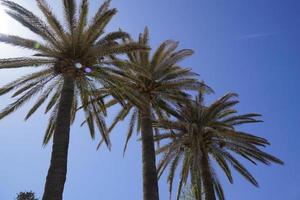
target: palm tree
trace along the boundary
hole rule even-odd
[[[105,60],[107,56],[129,52],[147,48],[135,43],[121,44],[116,40],[129,36],[126,32],[118,31],[103,35],[105,28],[117,11],[109,8],[110,1],[105,1],[90,22],[87,21],[88,15],[88,0],[82,0],[77,19],[75,0],[63,0],[63,4],[66,28],[58,21],[45,0],[36,0],[38,6],[47,21],[44,21],[28,10],[17,4],[11,1],[3,0],[2,3],[7,9],[8,14],[27,28],[40,37],[41,41],[22,38],[18,36],[0,34],[0,41],[6,43],[31,50],[37,53],[30,57],[10,58],[0,60],[0,69],[11,69],[31,67],[37,68],[41,68],[41,70],[18,79],[0,88],[0,95],[3,95],[11,91],[16,90],[12,97],[18,99],[9,105],[0,112],[0,119],[2,119],[22,106],[33,97],[39,95],[38,100],[30,110],[26,116],[26,120],[48,99],[50,99],[46,107],[46,113],[52,109],[52,112],[44,139],[46,145],[53,135],[53,143],[50,167],[47,175],[43,200],[61,200],[65,183],[67,170],[67,162],[70,127],[75,118],[77,106],[80,102],[85,105],[83,108],[92,138],[95,136],[95,123],[98,128],[108,147],[110,143],[106,135],[107,131],[102,115],[105,114],[105,107],[101,100],[87,105],[88,102],[96,96],[95,91],[101,84],[105,86],[112,81],[102,64]],[[97,114],[92,116],[92,112]]]
[[[176,51],[178,43],[169,40],[162,43],[150,58],[150,51],[140,51],[127,54],[127,59],[122,59],[114,58],[109,62],[115,69],[111,71],[115,74],[114,80],[118,80],[118,85],[115,86],[121,99],[125,100],[119,113],[118,113],[109,130],[109,133],[117,123],[123,120],[127,116],[131,114],[130,123],[125,146],[125,150],[129,139],[131,138],[135,125],[138,131],[141,130],[142,151],[143,171],[143,191],[144,200],[159,200],[156,164],[155,148],[153,138],[153,131],[152,122],[154,118],[166,118],[167,114],[172,114],[172,103],[185,101],[190,96],[184,91],[198,89],[202,84],[196,78],[196,74],[189,69],[179,67],[178,62],[191,55],[194,51],[187,49]],[[139,36],[139,44],[149,46],[148,28],[145,28],[144,33]],[[125,43],[133,41],[127,39]]]
[[[203,102],[203,97],[201,91],[195,101],[191,101],[184,104],[179,104],[176,109],[179,117],[175,120],[162,120],[156,124],[158,127],[166,131],[154,139],[159,140],[169,139],[156,152],[163,155],[158,166],[159,176],[161,176],[166,167],[170,166],[168,178],[170,193],[171,197],[174,176],[178,166],[182,166],[180,172],[180,180],[178,188],[177,199],[179,199],[182,187],[189,179],[194,192],[195,198],[199,200],[203,199],[208,200],[215,200],[216,196],[221,200],[225,199],[223,190],[212,165],[213,159],[217,164],[225,173],[230,183],[233,183],[230,165],[255,186],[259,186],[257,182],[247,169],[236,159],[232,153],[239,155],[254,164],[258,162],[268,165],[273,163],[284,164],[281,160],[259,149],[270,144],[266,139],[244,132],[236,130],[236,126],[242,124],[262,122],[256,118],[261,115],[253,113],[238,115],[236,110],[233,108],[238,102],[236,94],[232,93],[227,94],[207,107]]]

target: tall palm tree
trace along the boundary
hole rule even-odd
[[[41,68],[41,70],[18,79],[0,88],[0,96],[16,89],[12,97],[18,98],[0,112],[0,119],[2,119],[22,106],[33,97],[39,95],[38,100],[30,110],[26,116],[26,120],[48,99],[50,99],[46,109],[46,113],[52,109],[52,112],[46,132],[44,140],[45,145],[53,135],[53,143],[50,167],[47,175],[43,200],[61,200],[65,183],[67,170],[67,161],[69,140],[70,126],[74,120],[77,106],[80,102],[85,105],[83,108],[88,124],[91,136],[94,137],[95,133],[95,123],[98,128],[107,145],[111,145],[107,136],[107,130],[102,115],[105,114],[105,107],[102,101],[98,101],[87,105],[88,102],[96,96],[95,91],[99,84],[106,85],[112,81],[109,75],[102,66],[102,62],[109,56],[116,54],[126,53],[147,48],[135,43],[119,44],[118,39],[129,37],[127,33],[120,31],[113,32],[104,35],[104,29],[116,13],[116,9],[110,9],[109,6],[110,1],[105,1],[96,13],[92,20],[88,23],[88,0],[82,0],[77,19],[75,0],[63,0],[63,6],[66,28],[61,24],[53,13],[45,0],[36,0],[38,6],[47,21],[44,21],[28,10],[12,1],[2,0],[2,4],[7,8],[7,13],[13,18],[37,35],[42,41],[27,39],[13,35],[0,34],[0,41],[5,43],[35,51],[36,53],[32,57],[9,58],[0,60],[0,69],[10,69],[34,67],[35,68]],[[92,112],[97,114],[92,116]]]
[[[179,43],[172,41],[164,41],[158,48],[150,58],[150,51],[140,51],[127,54],[127,59],[123,59],[113,58],[110,63],[115,69],[111,71],[115,74],[114,80],[118,80],[118,86],[116,86],[118,93],[125,102],[120,112],[118,113],[109,130],[110,132],[116,124],[127,116],[131,114],[130,123],[125,146],[126,150],[127,143],[131,136],[136,125],[138,131],[141,130],[142,151],[143,171],[143,191],[144,200],[159,200],[156,164],[155,148],[153,138],[153,131],[152,122],[154,118],[166,118],[167,114],[172,114],[172,103],[185,101],[190,96],[184,91],[197,89],[201,85],[205,85],[196,79],[196,74],[189,69],[180,67],[177,63],[188,56],[192,55],[193,51],[188,49],[176,50]],[[145,28],[144,33],[139,36],[139,44],[149,46],[149,38],[148,29]],[[124,42],[132,42],[130,39]]]
[[[238,102],[236,94],[232,93],[227,94],[207,107],[203,102],[203,97],[201,91],[195,101],[191,101],[184,104],[179,104],[176,109],[179,117],[174,120],[162,120],[156,125],[166,132],[155,138],[157,140],[167,140],[164,145],[157,149],[157,153],[163,155],[158,166],[159,176],[161,176],[166,167],[170,166],[168,178],[170,189],[170,197],[171,195],[174,176],[177,168],[181,165],[180,176],[180,180],[178,188],[177,199],[179,199],[182,187],[189,180],[197,200],[215,200],[216,196],[221,200],[225,199],[223,190],[212,165],[213,159],[217,164],[225,173],[230,183],[233,182],[230,165],[255,186],[259,186],[257,182],[247,169],[234,157],[233,153],[241,156],[254,164],[258,162],[268,165],[273,163],[284,164],[281,160],[261,150],[259,147],[264,147],[270,143],[265,139],[236,129],[236,125],[261,122],[257,118],[259,114],[252,113],[241,115],[238,114],[234,107]]]

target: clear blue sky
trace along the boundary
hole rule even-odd
[[[108,30],[115,30],[120,27],[137,37],[146,24],[150,29],[153,48],[166,38],[181,41],[181,47],[194,49],[196,54],[182,64],[191,67],[215,90],[216,94],[209,97],[209,101],[230,91],[239,93],[241,102],[238,108],[242,112],[258,112],[263,114],[264,124],[243,127],[243,129],[269,139],[273,145],[266,150],[276,155],[285,161],[285,166],[249,166],[250,171],[258,178],[261,187],[257,189],[248,184],[242,177],[235,175],[235,185],[229,185],[224,178],[223,174],[219,174],[224,183],[227,199],[232,200],[263,200],[267,199],[278,200],[300,200],[299,184],[300,180],[300,150],[299,146],[300,102],[300,18],[300,0],[294,0],[186,0],[114,0],[112,5],[120,10],[110,25]],[[119,199],[134,200],[142,200],[141,163],[140,146],[135,137],[130,143],[126,156],[122,159],[122,151],[127,125],[123,124],[116,129],[113,138],[113,150],[109,153],[105,148],[95,151],[99,137],[96,141],[91,141],[86,129],[78,126],[82,119],[80,115],[72,129],[68,173],[64,196],[64,200],[115,200]],[[41,196],[49,163],[51,146],[42,149],[42,137],[47,124],[47,116],[43,116],[40,112],[27,122],[23,122],[24,114],[28,109],[27,105],[20,111],[11,115],[5,120],[0,122],[0,200],[9,200],[14,198],[16,193],[23,190],[32,190]],[[5,17],[2,12],[0,16],[0,31],[32,37],[28,31]],[[0,58],[30,55],[30,52],[0,44]],[[0,71],[0,85],[2,85],[25,71]],[[160,182],[160,195],[162,200],[168,199],[167,185],[164,177]],[[15,0],[28,8],[36,12],[34,0]],[[9,101],[8,96],[0,98],[0,107],[3,108]],[[102,1],[98,0],[90,0],[93,12]],[[53,4],[58,14],[60,3]],[[112,110],[111,117],[115,114]]]

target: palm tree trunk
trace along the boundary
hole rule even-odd
[[[143,173],[143,194],[144,200],[159,200],[158,182],[156,166],[156,156],[155,151],[153,134],[152,119],[150,101],[142,111],[141,114],[141,123],[142,145],[142,151]]]
[[[203,184],[205,196],[205,200],[216,200],[214,188],[212,179],[211,168],[208,158],[207,154],[204,152],[203,152],[201,160],[202,166],[202,172]]]
[[[43,200],[62,200],[64,185],[66,180],[67,168],[68,151],[69,141],[70,128],[71,114],[71,110],[73,102],[74,90],[74,79],[70,76],[66,75],[64,78],[64,83],[59,104],[57,116],[57,122],[56,127],[54,132],[52,150],[51,161],[46,180],[44,191]]]
[[[196,200],[202,200],[202,190],[201,181],[200,177],[199,172],[197,169],[197,166],[195,169],[195,165],[193,162],[193,167],[190,167],[191,179],[191,188],[193,196],[195,199]]]

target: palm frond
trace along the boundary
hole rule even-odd
[[[38,6],[44,15],[47,20],[48,24],[51,26],[52,30],[56,33],[58,37],[56,38],[57,40],[61,39],[64,40],[60,42],[68,43],[67,42],[67,40],[65,32],[62,25],[61,25],[56,16],[52,12],[50,7],[45,0],[36,0]]]
[[[31,67],[39,67],[45,65],[54,63],[53,62],[53,60],[48,59],[44,59],[38,58],[40,59],[25,57],[19,57],[21,58],[16,58],[0,59],[0,69],[9,69],[14,68]]]
[[[76,27],[76,1],[74,0],[63,0],[64,9],[64,13],[65,19],[67,23],[68,29],[72,36]]]
[[[60,79],[59,79],[52,84],[47,87],[43,93],[39,98],[32,108],[30,109],[25,118],[25,120],[29,119],[42,104],[44,103],[51,93],[56,87],[57,90],[57,85],[59,85],[60,84],[62,80]]]
[[[55,35],[51,30],[44,22],[31,12],[23,7],[11,1],[6,0],[2,0],[1,3],[3,5],[8,9],[7,14],[9,15],[17,21],[41,37],[55,46],[59,45],[58,44],[55,38]]]
[[[43,70],[27,75],[20,78],[7,84],[0,88],[0,95],[3,95],[21,86],[23,86],[23,84],[29,84],[32,82],[37,81],[35,80],[40,80],[52,74],[52,70],[46,69],[48,70]]]

